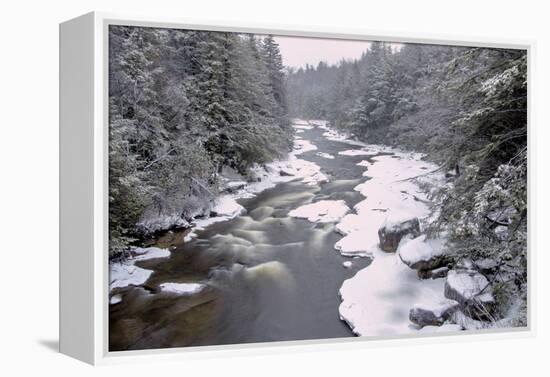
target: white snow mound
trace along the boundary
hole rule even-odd
[[[322,200],[317,202],[301,206],[289,212],[288,216],[300,218],[304,218],[311,222],[318,223],[324,223],[335,222],[339,220],[350,210],[344,200]]]
[[[182,295],[190,295],[198,293],[204,289],[204,284],[196,283],[177,283],[169,282],[160,284],[160,288],[162,292],[172,293]]]

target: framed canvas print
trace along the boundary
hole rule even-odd
[[[162,354],[225,349],[237,352],[245,347],[311,345],[381,339],[402,339],[531,331],[528,232],[528,182],[529,44],[480,41],[427,40],[421,37],[369,35],[354,32],[204,24],[130,18],[92,13],[60,25],[61,211],[61,352],[92,363]]]

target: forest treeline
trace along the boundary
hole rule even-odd
[[[449,233],[449,246],[457,257],[456,263],[466,260],[485,261],[491,272],[491,282],[501,304],[511,297],[523,296],[523,311],[526,305],[527,263],[527,60],[526,50],[475,48],[415,44],[393,45],[374,41],[360,59],[329,66],[325,63],[290,71],[287,82],[290,114],[297,117],[329,120],[331,125],[369,143],[389,144],[427,153],[429,158],[441,164],[449,177],[449,182],[435,195],[437,219],[430,225],[430,231]]]
[[[208,209],[208,204],[218,191],[218,174],[227,166],[244,175],[252,164],[267,162],[287,152],[291,145],[291,129],[287,114],[287,104],[284,72],[279,48],[271,36],[258,38],[252,35],[218,32],[147,28],[126,26],[111,26],[109,32],[109,193],[110,253],[116,255],[124,250],[136,237],[173,225],[184,223]]]

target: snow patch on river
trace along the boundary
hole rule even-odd
[[[317,150],[317,147],[308,140],[304,139],[301,139],[296,137],[294,141],[294,146],[293,155],[299,155],[306,152]]]
[[[292,217],[304,218],[311,222],[318,223],[324,223],[335,222],[339,220],[350,210],[344,200],[322,200],[317,202],[304,205],[293,210],[287,214]]]
[[[123,288],[132,285],[138,286],[144,284],[149,278],[154,271],[141,268],[134,265],[136,262],[154,259],[167,258],[171,255],[169,250],[155,247],[150,247],[148,248],[134,248],[130,250],[131,257],[124,261],[112,262],[110,264],[110,272],[109,276],[110,290],[117,288]]]

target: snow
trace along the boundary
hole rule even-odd
[[[290,181],[296,179],[301,179],[304,183],[312,185],[320,183],[328,182],[328,178],[321,171],[320,166],[312,162],[296,158],[291,155],[287,161],[279,166],[279,171],[283,172],[288,176],[279,178],[278,181]]]
[[[446,285],[460,295],[462,299],[468,300],[474,298],[474,297],[481,302],[493,302],[494,298],[491,291],[486,290],[481,294],[480,294],[489,284],[487,278],[481,274],[473,271],[459,272],[452,270],[448,272]]]
[[[230,218],[236,217],[245,211],[244,207],[237,203],[234,197],[230,195],[225,195],[217,198],[215,205],[211,208],[218,216],[222,216]]]
[[[121,288],[126,287],[132,285],[138,286],[144,284],[149,278],[153,272],[152,270],[147,270],[133,265],[133,262],[129,261],[124,263],[110,263],[110,290],[113,290],[115,288]]]
[[[350,210],[344,200],[322,200],[317,202],[301,206],[289,212],[288,216],[300,218],[304,218],[311,222],[318,223],[324,223],[335,222],[339,220]]]
[[[213,224],[220,222],[226,221],[238,216],[246,211],[244,207],[237,203],[236,198],[240,198],[243,194],[242,190],[234,194],[229,194],[218,197],[211,209],[216,215],[207,218],[195,219],[192,223],[193,227],[189,233],[184,238],[184,242],[188,242],[197,237],[197,231],[200,231]]]
[[[227,183],[226,183],[225,187],[229,189],[238,189],[243,187],[247,185],[247,182],[245,181],[231,181]]]
[[[413,221],[417,218],[413,215],[409,215],[406,211],[402,212],[390,211],[384,220],[380,228],[384,228],[386,231],[390,231],[394,232],[402,230],[406,226],[405,222]]]
[[[389,254],[376,249],[373,254],[374,259],[370,265],[360,271],[353,277],[345,281],[340,289],[341,302],[339,312],[342,319],[349,324],[355,334],[362,336],[390,335],[397,334],[401,335],[418,331],[409,321],[409,309],[418,302],[438,302],[444,299],[443,292],[444,283],[443,279],[429,280],[419,280],[415,271],[406,266],[395,254]]]
[[[120,303],[122,300],[122,296],[119,294],[115,294],[117,295],[113,295],[110,300],[110,304],[113,305]]]
[[[425,261],[423,262],[429,261],[444,254],[445,248],[444,249],[445,240],[441,238],[427,240],[426,235],[422,235],[413,239],[407,238],[402,241],[399,246],[397,252],[403,262],[410,266]]]
[[[309,124],[316,126],[323,129],[329,129],[328,126],[328,121],[324,120],[309,120]]]
[[[181,213],[177,213],[156,215],[152,216],[149,212],[148,214],[138,222],[137,227],[142,230],[146,233],[153,233],[158,231],[175,227],[185,227],[189,226],[189,223],[181,217]]]
[[[433,301],[427,302],[417,303],[411,308],[414,310],[421,310],[428,311],[432,312],[435,316],[440,317],[446,312],[450,309],[458,306],[458,302],[454,300],[447,299],[443,299],[439,301]]]
[[[459,325],[455,324],[444,324],[441,326],[425,326],[421,329],[418,331],[421,333],[445,333],[462,331],[463,327]]]
[[[418,279],[416,271],[409,268],[397,255],[383,252],[379,247],[378,229],[384,225],[396,224],[400,221],[416,217],[421,220],[430,215],[427,195],[414,183],[409,179],[419,176],[418,180],[435,184],[443,179],[442,175],[432,173],[437,170],[437,166],[421,160],[423,155],[416,153],[408,153],[384,146],[365,145],[359,150],[344,151],[344,155],[378,154],[382,152],[394,154],[371,157],[370,161],[362,161],[357,165],[369,168],[363,175],[369,179],[354,188],[367,198],[354,206],[354,213],[347,214],[336,226],[336,231],[346,236],[333,246],[344,256],[370,256],[373,260],[370,265],[362,269],[351,278],[345,281],[340,290],[341,304],[339,308],[340,317],[347,322],[356,335],[366,336],[404,334],[419,331],[409,320],[409,309],[417,303],[437,303],[444,300],[444,279],[422,280]]]
[[[313,126],[306,124],[293,124],[292,127],[297,130],[310,130],[314,128]]]
[[[144,284],[154,271],[141,268],[134,265],[136,262],[161,258],[168,258],[171,252],[167,249],[163,249],[156,247],[150,247],[148,248],[134,248],[130,250],[132,255],[131,259],[121,262],[110,262],[110,289],[126,287],[132,285],[138,286]]]
[[[362,218],[356,214],[351,213],[344,216],[341,220],[336,226],[335,230],[339,233],[345,236],[356,231],[360,230],[362,227]]]
[[[329,159],[333,159],[336,158],[332,155],[324,152],[317,152],[316,155],[323,158]]]
[[[353,263],[350,261],[346,261],[342,263],[343,267],[348,269],[352,267]]]
[[[365,167],[369,167],[373,164],[372,163],[366,160],[363,160],[356,164],[358,166]]]
[[[195,294],[203,290],[205,286],[204,284],[196,283],[177,283],[169,282],[160,284],[160,288],[162,292],[172,293],[182,295],[190,295]]]
[[[327,127],[320,127],[326,129],[327,131],[323,133],[323,135],[327,140],[334,141],[342,142],[350,145],[361,146],[365,146],[366,144],[362,142],[350,139],[350,136],[345,133],[339,132],[335,130],[331,129]]]
[[[317,147],[308,140],[304,139],[296,139],[295,137],[294,144],[294,148],[292,154],[296,156],[306,152],[317,150]]]
[[[151,247],[147,248],[135,248],[130,251],[134,254],[132,260],[133,262],[153,259],[160,258],[166,258],[170,256],[170,251],[167,249],[163,249],[156,247]]]
[[[339,155],[348,156],[360,156],[364,155],[371,156],[376,155],[380,152],[374,151],[369,151],[361,149],[357,149],[359,150],[347,150],[338,152]]]

